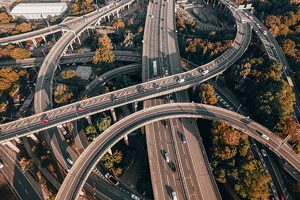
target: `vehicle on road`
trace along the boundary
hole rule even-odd
[[[178,199],[177,196],[176,192],[174,190],[171,194],[172,198],[172,200],[177,200]]]
[[[263,32],[264,35],[267,35],[267,31],[265,29]]]
[[[262,155],[266,157],[267,155],[266,151],[263,149],[261,149],[261,151]]]
[[[107,179],[115,185],[119,185],[119,181],[113,176],[108,173],[106,173],[105,176]]]
[[[134,194],[133,195],[132,193],[131,198],[136,200],[140,200],[140,198]]]
[[[117,100],[117,96],[116,98],[115,94],[111,94],[110,99],[111,97],[111,101],[115,102]]]
[[[207,70],[203,70],[205,71],[201,71],[203,72],[200,74],[205,75],[210,71]]]
[[[1,170],[4,166],[2,160],[0,160],[0,168]]]
[[[269,137],[267,135],[263,134],[262,133],[262,137],[267,140],[269,140]]]
[[[170,161],[169,155],[166,151],[165,154],[164,154],[166,162],[169,163]]]
[[[72,165],[73,165],[73,161],[69,158],[66,159],[69,164]]]
[[[160,87],[157,83],[153,83],[152,85],[155,90],[161,89],[161,85]]]
[[[153,76],[157,76],[157,61],[154,60],[153,63]]]
[[[182,83],[186,80],[183,78],[181,78],[177,77],[177,81],[176,79],[177,83]]]
[[[140,85],[139,85],[136,87],[137,91],[142,93],[146,92],[144,88]]]
[[[165,75],[168,76],[168,69],[165,69]]]
[[[49,120],[46,114],[43,114],[41,118],[41,122],[44,123],[48,123],[49,121]]]
[[[183,143],[186,143],[186,139],[184,134],[178,131],[178,134]]]
[[[83,109],[80,104],[77,104],[76,107],[76,112],[78,113],[83,111]]]

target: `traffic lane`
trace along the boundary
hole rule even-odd
[[[90,170],[92,169],[88,169],[94,165],[100,159],[96,159],[105,153],[105,149],[115,144],[117,139],[121,139],[123,134],[133,130],[132,123],[138,125],[137,121],[141,121],[145,120],[154,120],[158,116],[162,117],[162,115],[171,117],[175,114],[178,115],[182,115],[186,114],[190,117],[201,115],[209,115],[205,117],[211,118],[212,116],[217,117],[215,112],[213,116],[205,110],[208,108],[213,108],[216,110],[225,110],[211,106],[196,106],[189,104],[173,104],[169,105],[162,105],[167,107],[163,114],[162,110],[162,106],[158,106],[153,109],[149,108],[147,113],[145,113],[145,110],[129,116],[118,122],[113,126],[107,129],[106,133],[113,130],[117,130],[120,131],[116,134],[106,134],[104,133],[95,140],[93,145],[91,145],[87,148],[88,150],[83,153],[81,158],[87,157],[79,162],[77,161],[73,167],[74,170],[70,170],[74,173],[69,173],[65,180],[70,180],[63,183],[64,184],[68,183],[69,186],[67,190],[63,190],[58,193],[71,194],[67,191],[72,188],[76,191],[81,187],[81,182],[75,181],[79,179],[84,181],[86,178],[85,174],[89,174]],[[239,128],[243,127],[243,123],[235,119],[231,119],[231,124],[237,124]],[[71,187],[72,183],[76,183],[74,187]],[[124,126],[124,121],[127,121],[125,128]],[[136,116],[141,114],[142,112],[142,116],[138,117]],[[71,193],[76,195],[77,194],[72,191]],[[228,111],[226,114],[233,113]],[[225,118],[228,116],[224,115],[223,118]],[[136,129],[141,126],[140,124]],[[79,176],[76,174],[82,174]],[[152,111],[151,114],[149,111]],[[182,109],[185,108],[185,110]]]
[[[13,186],[19,197],[25,200],[38,200],[43,199],[42,194],[42,189],[40,188],[35,188],[35,187],[39,187],[41,186],[37,184],[33,185],[20,168],[19,165],[19,161],[16,156],[14,159],[8,152],[10,150],[4,149],[7,147],[0,147],[0,152],[1,158],[3,162],[3,167],[1,170],[6,178]]]

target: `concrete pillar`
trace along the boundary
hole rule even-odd
[[[138,108],[138,102],[133,102],[134,113],[135,112],[137,112]]]
[[[35,47],[37,47],[37,44],[35,39],[33,38],[31,39]]]
[[[107,148],[107,154],[108,152],[111,156],[112,155],[112,151],[110,147],[108,150]]]
[[[90,36],[89,29],[90,28],[87,28],[87,32],[88,36]]]
[[[20,149],[12,143],[9,141],[5,143],[2,144],[5,145],[6,145],[11,149],[17,153],[21,152],[20,151]]]
[[[42,37],[45,42],[46,44],[47,42],[46,37],[44,36],[42,36]]]
[[[38,138],[33,134],[28,135],[26,136],[31,138],[31,139],[37,143],[39,142]]]
[[[111,109],[111,113],[113,118],[113,121],[116,122],[117,120],[116,115],[114,109]]]
[[[74,51],[72,43],[69,45],[72,51]]]
[[[85,117],[90,125],[92,122],[90,116],[87,116]]]
[[[13,139],[18,143],[20,144],[21,142],[22,141],[18,138]]]
[[[129,144],[128,135],[125,135],[124,137],[124,141],[127,146],[129,146]]]
[[[78,43],[81,45],[81,42],[79,36],[77,36]]]
[[[117,10],[116,14],[117,12],[117,18],[119,18],[119,10]]]

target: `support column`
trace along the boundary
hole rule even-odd
[[[72,43],[69,45],[72,51],[74,51]]]
[[[112,151],[110,147],[108,150],[107,148],[107,154],[108,152],[111,156],[112,155]]]
[[[77,36],[78,43],[81,45],[81,42],[79,36]]]
[[[35,47],[37,47],[37,44],[35,39],[33,38],[31,39]]]
[[[137,112],[138,108],[138,102],[133,102],[134,113],[135,112]]]
[[[46,37],[44,36],[42,36],[42,37],[45,42],[46,44],[47,42]]]
[[[117,12],[117,18],[119,18],[119,10],[117,10],[116,14]]]
[[[13,139],[18,143],[20,144],[21,142],[22,141],[18,138]]]
[[[5,145],[6,145],[11,149],[17,153],[21,152],[20,151],[20,149],[12,143],[9,141],[5,143],[2,144]]]
[[[127,146],[129,146],[129,144],[128,135],[125,135],[124,137],[124,141]]]
[[[114,109],[111,109],[111,113],[113,118],[113,121],[116,122],[117,120],[116,115]]]
[[[28,135],[26,136],[31,138],[31,139],[37,143],[39,142],[38,138],[33,134]]]
[[[92,122],[90,116],[87,116],[85,117],[90,125]]]

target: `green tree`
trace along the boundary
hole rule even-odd
[[[111,124],[111,117],[109,116],[104,116],[104,117],[100,119],[97,123],[97,126],[100,132],[100,133],[106,130]]]
[[[86,128],[85,130],[86,134],[91,135],[95,135],[97,132],[95,127],[91,124],[89,124]]]

